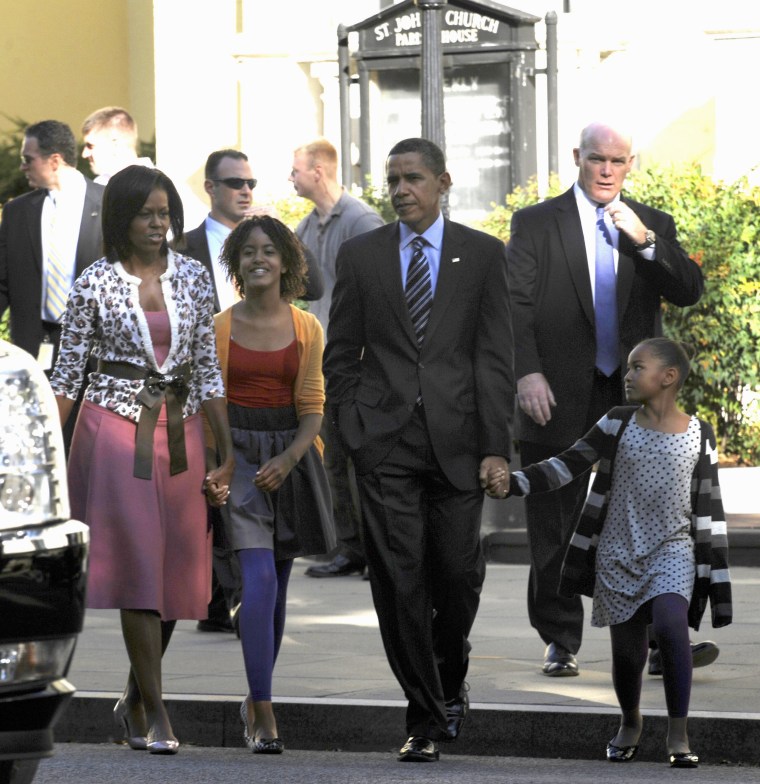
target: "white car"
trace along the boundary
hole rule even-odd
[[[28,353],[0,339],[0,784],[26,784],[33,780],[40,759],[53,754],[53,727],[76,690],[65,678],[84,619],[89,528],[81,522],[70,520],[64,449],[55,399],[44,371]]]

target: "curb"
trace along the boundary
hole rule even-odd
[[[485,703],[474,703],[459,742],[440,745],[443,754],[603,760],[607,741],[615,732],[620,718],[617,708],[564,708]],[[406,705],[400,701],[303,700],[276,698],[278,726],[288,748],[304,750],[385,751],[395,753],[404,741],[403,730]],[[731,763],[760,765],[760,714],[712,714],[697,711],[689,716],[689,734],[692,746],[705,764]],[[166,702],[176,734],[183,743],[201,746],[244,748],[238,701],[209,696],[194,697],[168,696]],[[118,694],[84,693],[75,697],[55,729],[56,742],[101,743],[114,739],[112,709]],[[665,760],[666,711],[645,711],[645,728],[637,758],[648,761]]]

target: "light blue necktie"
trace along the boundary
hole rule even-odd
[[[612,239],[604,221],[604,206],[598,206],[596,210],[597,218],[596,229],[595,272],[595,295],[594,302],[596,337],[596,367],[607,376],[611,376],[618,367],[620,363],[616,290],[616,279]]]
[[[62,228],[59,215],[60,207],[54,199],[53,204],[47,246],[47,259],[45,289],[45,312],[47,320],[56,323],[60,322],[66,307],[69,289],[69,268],[64,262],[61,252]]]

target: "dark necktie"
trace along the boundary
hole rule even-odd
[[[411,319],[417,339],[418,347],[422,345],[432,303],[432,288],[429,264],[424,252],[425,240],[418,235],[412,242],[413,248],[413,256],[407,274],[405,293]]]
[[[616,290],[616,279],[612,239],[604,221],[604,207],[598,206],[596,210],[597,218],[596,229],[595,272],[595,294],[594,301],[596,340],[596,367],[607,376],[612,375],[620,363]]]

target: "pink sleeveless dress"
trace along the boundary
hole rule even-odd
[[[154,434],[153,477],[150,481],[133,477],[136,424],[98,405],[84,402],[76,424],[68,465],[71,509],[72,517],[89,524],[91,537],[87,606],[94,609],[133,609],[154,610],[165,620],[206,619],[211,585],[211,537],[207,522],[207,510],[202,485],[205,474],[205,450],[201,414],[185,418],[185,439],[189,470],[170,476],[166,417],[163,410]],[[146,312],[157,360],[161,363],[169,353],[171,335],[168,315],[164,312]]]

